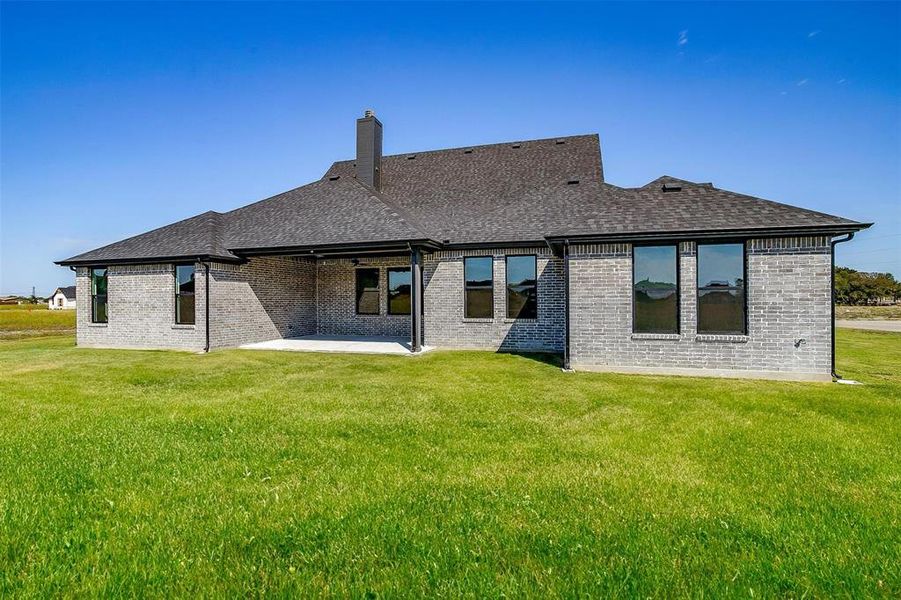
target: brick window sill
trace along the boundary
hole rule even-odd
[[[637,340],[645,340],[668,341],[677,341],[682,339],[681,334],[666,334],[644,333],[633,333],[630,339]]]
[[[520,322],[523,323],[537,323],[539,319],[535,318],[504,318],[503,322],[507,324]]]
[[[462,321],[464,323],[493,323],[495,319],[491,318],[463,318]]]
[[[739,343],[747,343],[750,339],[748,335],[725,334],[699,334],[695,336],[695,341],[700,342]]]
[[[175,324],[171,326],[172,329],[183,330],[192,330],[196,329],[196,325],[190,324]]]
[[[95,323],[91,322],[93,323],[88,323],[88,327],[91,327],[104,328],[108,327],[108,323]]]

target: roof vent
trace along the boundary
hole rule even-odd
[[[561,138],[555,140],[555,144],[557,145],[561,145],[565,144],[565,140]]]
[[[471,154],[473,153],[473,149],[472,148],[468,148],[464,150],[464,154]]]
[[[517,143],[519,142],[511,144],[512,149],[513,148],[519,148],[521,147],[521,143]]]
[[[411,154],[411,155],[406,156],[407,160],[412,160],[416,159],[417,155],[415,154]]]
[[[663,192],[677,192],[682,190],[681,184],[670,182],[665,182],[662,187]]]
[[[580,179],[570,179],[567,181],[567,185],[575,185],[579,184]]]
[[[340,175],[332,175],[328,177],[329,181],[335,181],[339,179],[340,177]]]

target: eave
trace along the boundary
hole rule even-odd
[[[211,255],[207,254],[197,255],[158,256],[131,258],[105,259],[75,259],[54,261],[56,265],[74,267],[82,266],[91,267],[99,267],[111,265],[132,265],[166,263],[183,263],[187,261],[210,262],[217,262],[239,264],[247,261],[243,258],[232,256]]]
[[[689,230],[609,233],[546,236],[545,241],[555,252],[565,243],[624,243],[658,241],[662,242],[706,240],[732,240],[752,238],[763,238],[813,236],[821,235],[830,236],[842,235],[869,228],[874,223],[845,223],[841,224],[814,226],[797,226],[754,228],[740,228],[713,230]]]

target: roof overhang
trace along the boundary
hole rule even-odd
[[[136,258],[96,259],[73,259],[54,261],[56,265],[74,267],[80,266],[89,267],[98,267],[112,265],[141,265],[163,263],[182,263],[191,261],[206,262],[217,262],[239,264],[247,261],[246,260],[235,256],[203,255],[183,255],[173,256],[169,256],[156,256]]]
[[[371,255],[402,254],[407,253],[414,247],[427,250],[436,250],[441,248],[441,244],[435,240],[425,238],[421,239],[399,240],[352,243],[347,243],[251,248],[239,248],[230,250],[241,257],[262,256],[295,256],[328,257]]]
[[[730,240],[754,238],[770,238],[792,236],[833,236],[851,233],[869,228],[874,223],[849,223],[831,225],[799,227],[740,228],[716,230],[695,230],[609,233],[545,236],[546,242],[556,254],[565,243],[586,243],[649,242],[658,241],[662,242],[706,240]]]

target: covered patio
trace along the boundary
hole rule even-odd
[[[309,335],[296,337],[277,339],[242,345],[240,349],[261,350],[272,350],[306,352],[329,352],[375,354],[404,355],[415,355],[427,352],[434,348],[427,346],[421,346],[417,351],[413,351],[411,339],[402,337],[378,336]]]

